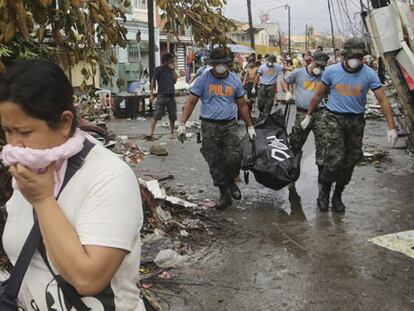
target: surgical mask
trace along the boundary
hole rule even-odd
[[[220,64],[215,67],[215,71],[219,74],[223,74],[227,72],[228,70],[227,66],[224,65],[224,64]]]
[[[348,66],[353,69],[355,69],[359,67],[362,63],[363,62],[359,59],[349,59],[347,62]]]
[[[315,69],[314,67],[312,71],[314,75],[320,75],[322,73],[322,69],[317,67]]]
[[[272,67],[274,63],[270,61],[268,61],[267,64],[268,67]]]

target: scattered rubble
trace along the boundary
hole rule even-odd
[[[377,146],[373,145],[364,145],[363,148],[363,158],[361,162],[359,163],[364,164],[380,164],[388,155],[388,151],[381,149]]]
[[[365,118],[368,119],[383,119],[384,117],[382,110],[380,105],[368,104],[366,108],[365,114]]]
[[[154,262],[158,267],[163,268],[176,268],[183,267],[189,264],[190,258],[189,256],[185,255],[181,255],[179,254],[175,251],[171,249],[167,249],[165,250],[161,250],[157,256],[154,260]]]
[[[85,119],[89,121],[100,120],[106,120],[111,119],[112,115],[112,110],[111,106],[105,103],[100,101],[98,97],[88,98],[90,97],[81,96],[78,102],[74,103],[76,107],[78,116]]]
[[[156,212],[161,222],[165,224],[169,222],[172,218],[171,213],[167,212],[169,211],[165,211],[159,206],[156,207]]]
[[[144,160],[145,156],[145,149],[141,149],[137,144],[129,140],[127,136],[118,136],[115,145],[112,149],[114,153],[118,154],[125,162],[131,165],[135,165],[138,164]]]

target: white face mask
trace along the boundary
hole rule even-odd
[[[275,64],[273,62],[269,61],[268,60],[267,65],[269,67],[271,67]]]
[[[322,73],[322,69],[317,67],[312,70],[312,71],[314,75],[320,75]]]
[[[220,64],[215,67],[215,71],[219,74],[223,74],[227,72],[228,68],[224,64]]]
[[[355,69],[359,67],[362,63],[363,62],[359,59],[349,59],[347,62],[348,66],[352,69]]]

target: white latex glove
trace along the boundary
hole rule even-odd
[[[177,136],[178,140],[183,144],[186,139],[186,129],[185,125],[182,124],[182,123],[178,126],[177,131]]]
[[[251,141],[256,140],[256,134],[254,126],[251,126],[247,128],[247,131]]]
[[[304,131],[307,127],[308,129],[308,127],[310,123],[312,118],[311,116],[307,114],[303,121],[301,122],[301,126]]]
[[[254,86],[251,90],[251,94],[255,95],[256,94],[256,90]]]
[[[285,101],[287,101],[287,102],[291,100],[292,100],[293,96],[291,92],[290,93],[289,91],[285,93]]]
[[[388,139],[389,144],[390,142],[391,147],[394,147],[398,138],[398,134],[396,129],[389,129],[387,133]]]

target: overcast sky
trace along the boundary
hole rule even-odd
[[[329,15],[327,0],[251,0],[252,4],[252,12],[254,24],[258,24],[260,12],[265,12],[270,9],[287,4],[291,5],[291,10],[292,28],[291,33],[297,35],[304,34],[305,30],[306,24],[311,25],[315,28],[315,32],[331,32],[330,28]],[[345,32],[350,33],[352,28],[359,27],[361,22],[358,13],[360,9],[358,0],[333,0],[336,19],[334,26],[335,33],[340,34]],[[248,21],[247,6],[247,0],[227,0],[227,6],[224,11],[225,16],[242,21]],[[272,21],[279,22],[283,32],[288,33],[287,11],[283,8],[278,8],[269,12]],[[352,26],[347,16],[348,15],[352,21]]]

